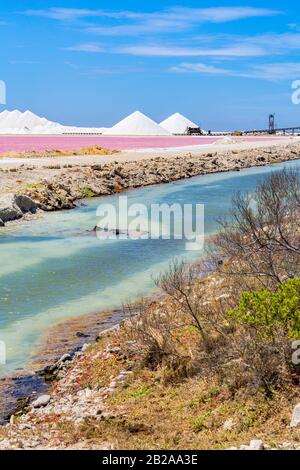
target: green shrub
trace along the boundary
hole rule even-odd
[[[272,337],[278,328],[285,330],[288,337],[292,339],[294,338],[299,339],[300,335],[300,278],[287,281],[279,286],[275,292],[268,289],[252,292],[244,292],[241,297],[239,305],[228,313],[229,317],[234,320],[239,324],[243,324],[255,328],[262,339]]]
[[[130,391],[128,394],[129,397],[136,398],[142,398],[150,394],[151,392],[151,388],[146,386],[144,386],[134,390]]]
[[[96,194],[92,189],[88,187],[84,187],[82,191],[83,193],[83,197],[86,198],[92,198],[96,196]]]
[[[211,413],[209,410],[208,412],[196,417],[192,420],[192,427],[193,431],[197,433],[202,431],[202,430],[206,428],[206,422],[209,417],[210,417]]]

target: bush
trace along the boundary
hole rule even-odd
[[[221,229],[214,239],[213,248],[221,252],[222,257],[232,260],[228,273],[245,283],[245,278],[254,279],[261,285],[274,288],[291,277],[300,277],[300,182],[299,173],[292,171],[282,171],[272,174],[260,183],[253,194],[243,193],[237,193],[233,200],[233,206],[228,219],[220,221]]]
[[[283,329],[286,333],[287,337],[291,339],[300,339],[300,279],[298,278],[282,283],[275,292],[265,289],[259,291],[249,292],[244,292],[241,297],[239,305],[228,313],[229,317],[234,320],[239,324],[243,324],[256,329],[257,333],[263,339],[268,339],[273,338],[278,329]]]
[[[297,372],[291,363],[292,353],[291,346],[292,340],[300,338],[300,279],[291,279],[279,285],[276,290],[266,289],[243,293],[233,305],[231,296],[218,299],[214,298],[219,285],[216,281],[212,285],[212,291],[206,292],[208,284],[195,278],[195,267],[176,262],[171,264],[169,270],[159,277],[158,284],[167,295],[158,302],[140,302],[134,306],[127,306],[133,317],[123,328],[131,351],[139,360],[140,366],[161,372],[161,376],[165,382],[176,381],[195,375],[218,378],[221,386],[226,385],[233,395],[241,390],[254,393],[261,388],[269,398],[279,386],[291,383],[296,377]]]
[[[292,339],[299,339],[300,335],[300,279],[293,279],[279,285],[276,291],[267,289],[251,292],[244,292],[241,296],[238,306],[230,310],[225,314],[232,323],[235,329],[232,339],[231,345],[233,361],[227,363],[220,372],[223,381],[229,384],[233,391],[246,386],[254,389],[263,388],[267,396],[271,396],[274,389],[283,384],[290,382],[297,371],[293,368],[291,360],[292,356],[291,345]]]
[[[165,382],[187,377],[191,374],[194,367],[193,354],[194,345],[198,343],[196,340],[198,332],[188,330],[191,327],[184,320],[174,306],[166,302],[147,301],[145,298],[133,304],[126,305],[124,312],[132,318],[123,324],[122,336],[127,338],[128,356],[133,355],[141,367],[145,367],[151,370],[161,369],[163,372],[163,378]],[[193,346],[190,346],[186,338],[191,341]]]

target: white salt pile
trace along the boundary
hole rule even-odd
[[[57,129],[58,133],[63,134],[102,134],[108,129],[104,127],[98,128],[79,127],[73,126],[61,126],[59,127],[61,128]]]
[[[182,135],[187,134],[188,127],[189,128],[198,128],[199,126],[185,117],[179,113],[175,113],[165,120],[160,123],[160,126],[165,129],[172,134],[178,135]]]
[[[88,128],[72,126],[64,126],[56,122],[50,121],[45,118],[38,116],[30,111],[22,112],[18,110],[10,111],[6,110],[0,113],[0,134],[12,134],[16,135],[21,134],[94,134],[102,134],[105,128]]]
[[[36,129],[51,129],[56,128],[59,124],[47,120],[36,115],[30,111],[27,111],[23,113],[18,110],[10,111],[12,112],[6,110],[0,113],[0,133],[5,134],[5,133],[22,134],[30,133]]]
[[[225,137],[223,138],[218,140],[213,143],[213,145],[220,145],[235,144],[239,144],[244,142],[246,141],[240,140],[235,140],[234,138],[230,137]]]
[[[139,111],[138,110],[121,121],[110,129],[107,130],[103,133],[106,135],[125,135],[129,136],[134,135],[147,136],[154,135],[152,136],[169,135],[171,134],[167,131],[160,126],[154,121]]]

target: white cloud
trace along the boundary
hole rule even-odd
[[[222,75],[227,75],[231,76],[232,75],[232,71],[221,68],[215,66],[198,63],[194,64],[190,63],[182,63],[182,64],[170,68],[170,71],[179,73],[196,72],[201,74]]]
[[[275,53],[279,53],[283,50],[295,50],[300,49],[300,34],[296,33],[283,33],[279,34],[273,33],[268,33],[264,34],[250,37],[236,37],[235,40],[241,43],[255,45],[266,48],[270,51]]]
[[[206,48],[167,46],[157,45],[135,45],[133,46],[126,46],[115,49],[115,52],[132,55],[141,56],[164,57],[198,57],[202,56],[227,57],[257,57],[265,55],[265,50],[257,46],[237,45],[220,48]]]
[[[44,17],[60,21],[72,21],[80,19],[105,19],[109,18],[119,22],[116,24],[98,24],[87,28],[88,32],[95,34],[109,36],[117,36],[136,35],[144,33],[157,33],[185,31],[201,23],[222,23],[250,18],[272,16],[282,13],[274,9],[246,7],[226,7],[204,8],[186,8],[178,7],[155,12],[115,11],[93,9],[53,8],[46,10],[28,10],[24,12],[27,15]]]
[[[199,24],[206,23],[222,23],[256,17],[274,16],[280,14],[279,11],[261,8],[241,7],[218,7],[214,8],[172,8],[165,11],[153,13],[146,13],[136,14],[130,17],[125,14],[123,18],[139,20],[135,23],[129,23],[112,26],[95,26],[88,28],[89,32],[100,35],[112,36],[123,35],[136,35],[142,33],[158,33],[172,32],[174,33],[187,30]]]
[[[174,14],[178,14],[193,21],[197,21],[219,23],[238,20],[243,19],[257,17],[261,17],[272,16],[281,14],[281,11],[264,8],[242,7],[213,7],[211,8],[198,9],[186,8],[175,8],[171,10]]]
[[[10,63],[12,65],[40,65],[44,64],[44,62],[28,60],[11,60]]]
[[[81,18],[91,17],[96,16],[96,11],[94,10],[83,9],[65,8],[52,8],[48,10],[35,10],[31,9],[24,12],[25,15],[30,16],[44,17],[56,20],[62,21],[73,20]]]
[[[96,44],[80,44],[69,47],[63,49],[66,50],[78,52],[79,52],[100,53],[104,51],[104,48]]]
[[[300,77],[300,62],[293,63],[289,62],[287,63],[277,63],[253,65],[253,66],[246,69],[227,69],[201,63],[182,63],[169,69],[169,71],[179,73],[194,73],[214,75],[219,75],[235,77],[259,79],[271,81],[293,80]]]
[[[266,79],[267,80],[272,80],[276,81],[281,80],[293,80],[300,77],[300,62],[289,62],[287,63],[275,63],[258,65],[254,66],[252,71],[248,75],[249,77]]]
[[[198,57],[213,56],[221,58],[248,57],[255,57],[277,55],[287,54],[300,50],[300,34],[296,33],[284,33],[280,34],[270,33],[254,36],[229,35],[203,36],[194,37],[192,42],[193,46],[186,47],[182,46],[161,44],[139,44],[120,47],[115,51],[120,53],[139,56],[158,57]]]

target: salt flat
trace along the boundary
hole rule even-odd
[[[27,158],[23,158],[15,156],[11,158],[0,158],[0,168],[14,168],[23,165],[24,163],[41,168],[47,165],[89,165],[98,164],[102,165],[113,162],[128,162],[152,159],[156,157],[161,157],[170,158],[177,155],[179,156],[189,154],[200,156],[207,153],[214,152],[236,150],[234,151],[271,147],[284,147],[289,144],[300,142],[300,137],[288,138],[271,137],[255,138],[248,138],[247,140],[236,138],[234,143],[225,143],[223,138],[206,137],[188,138],[190,137],[178,138],[174,137],[168,138],[168,144],[175,138],[177,146],[159,147],[153,146],[157,143],[157,138],[126,138],[123,140],[129,141],[133,146],[136,139],[141,146],[143,142],[148,145],[151,141],[152,148],[143,148],[143,147],[124,150],[117,154],[111,155],[95,155],[55,156]],[[67,148],[74,147],[77,143],[77,137],[66,137]],[[94,140],[87,143],[86,138],[79,138],[81,143],[78,148],[82,148],[82,139],[87,146],[98,145],[93,137],[87,138]],[[180,143],[189,142],[189,145],[178,146],[178,139],[180,139]],[[116,142],[116,139],[122,141],[122,138],[117,138],[112,141]],[[0,136],[0,152],[2,139]],[[29,137],[31,144],[35,142]],[[60,137],[64,144],[65,138]],[[62,148],[60,145],[54,148]],[[103,140],[100,145],[103,146]]]
[[[189,148],[196,146],[200,148],[205,145],[209,145],[224,140],[223,136],[146,136],[49,136],[24,136],[11,135],[7,136],[0,136],[0,154],[6,152],[12,151],[16,152],[35,151],[41,151],[58,149],[62,150],[71,149],[77,150],[84,147],[99,146],[112,150],[117,150],[121,151],[128,150],[136,150],[155,149],[160,150],[164,149]],[[231,139],[238,143],[246,143],[271,142],[272,144],[282,140],[289,141],[290,137],[274,137],[268,136],[260,137],[254,136],[252,137],[233,137]]]

